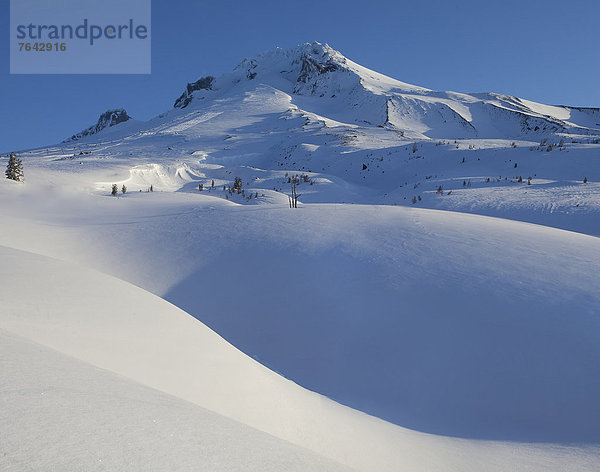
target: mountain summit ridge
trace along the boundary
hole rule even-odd
[[[339,109],[353,110],[349,121],[353,123],[389,127],[412,139],[469,138],[512,138],[534,134],[546,135],[574,131],[585,134],[600,134],[600,109],[543,105],[513,96],[490,92],[471,94],[433,90],[399,81],[364,67],[352,61],[326,43],[312,42],[287,49],[277,48],[243,60],[232,71],[216,78],[209,76],[189,85],[176,103],[176,107],[184,108],[191,104],[218,96],[238,87],[250,87],[254,84],[266,84],[293,96],[317,97]],[[337,121],[348,122],[347,117],[337,114],[329,117]],[[499,124],[503,124],[505,129],[497,129]]]
[[[121,117],[129,118],[123,109],[117,120],[101,118],[97,124],[68,139],[77,140],[101,133],[105,128],[117,125],[123,132],[111,132],[111,137],[135,135],[138,128],[144,135],[159,123],[163,135],[167,128],[181,134],[185,114],[202,111],[226,116],[235,102],[236,115],[245,114],[250,105],[249,96],[259,97],[252,104],[252,116],[276,111],[290,118],[300,115],[324,123],[337,123],[349,130],[357,126],[364,129],[383,128],[400,138],[412,140],[469,139],[531,139],[537,141],[554,136],[600,136],[600,109],[547,105],[509,95],[494,93],[463,93],[447,91],[436,91],[399,81],[359,65],[325,43],[305,43],[289,49],[278,48],[244,59],[231,71],[217,77],[209,75],[187,84],[186,88],[176,100],[172,109],[145,123],[123,127]],[[185,125],[187,139],[191,139],[190,132],[196,128],[197,116]],[[273,93],[278,94],[278,105],[272,110],[267,104],[274,104]],[[171,120],[178,122],[177,126],[165,126]],[[229,116],[228,124],[232,124],[233,116]]]

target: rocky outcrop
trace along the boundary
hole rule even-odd
[[[207,76],[199,79],[195,82],[187,84],[186,89],[178,99],[174,102],[174,108],[185,108],[189,105],[192,100],[193,92],[201,90],[211,90],[215,79],[215,77],[211,76]]]
[[[96,124],[68,138],[65,142],[78,140],[84,137],[96,134],[104,129],[130,120],[131,118],[127,113],[125,109],[112,109],[105,112],[100,116]]]

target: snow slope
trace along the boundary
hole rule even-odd
[[[195,320],[169,304],[119,280],[77,266],[1,246],[0,297],[4,301],[1,313],[2,387],[2,470],[50,470],[67,467],[100,470],[125,467],[129,470],[195,470],[199,467],[219,470],[346,470],[340,465],[202,408],[212,407],[233,417],[254,417],[257,424],[361,470],[482,470],[504,470],[518,466],[522,470],[548,470],[544,464],[551,463],[555,470],[588,470],[600,463],[598,447],[563,447],[456,440],[426,435],[402,429],[351,410],[302,389],[252,361]]]
[[[594,274],[600,258],[597,238],[502,220],[425,210],[390,207],[307,205],[295,212],[285,207],[269,205],[247,206],[204,195],[181,193],[135,193],[121,198],[72,195],[54,190],[44,204],[35,193],[21,188],[21,195],[5,194],[4,227],[0,243],[78,262],[121,277],[164,297],[193,314],[243,350],[302,385],[401,425],[433,432],[477,438],[580,441],[597,438],[597,360],[598,281]],[[568,339],[578,339],[578,349],[574,351]]]
[[[197,469],[219,471],[244,470],[260,471],[303,470],[350,470],[333,462],[190,403],[143,386],[128,379],[100,369],[2,330],[0,334],[1,370],[0,388],[2,431],[2,455],[0,462],[3,471],[78,470],[94,471],[111,470],[145,471],[150,470],[190,471]]]

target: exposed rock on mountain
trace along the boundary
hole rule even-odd
[[[130,120],[131,118],[127,113],[125,109],[112,109],[105,112],[100,116],[96,124],[72,136],[64,142],[79,140],[84,137],[96,134],[106,128],[111,127]]]

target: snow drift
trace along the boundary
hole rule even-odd
[[[3,372],[0,397],[4,406],[1,411],[5,452],[0,460],[4,471],[28,468],[86,467],[89,471],[126,466],[130,470],[167,467],[171,470],[196,470],[199,466],[219,470],[348,470],[339,464],[220,415],[215,411],[280,436],[360,470],[415,470],[444,471],[495,470],[518,469],[526,471],[542,470],[539,464],[548,463],[556,470],[586,470],[598,463],[597,448],[559,448],[503,443],[456,440],[412,432],[343,407],[299,387],[273,373],[247,357],[191,317],[158,298],[119,280],[78,266],[0,246],[3,263],[0,267],[0,296],[3,301],[0,330]]]

